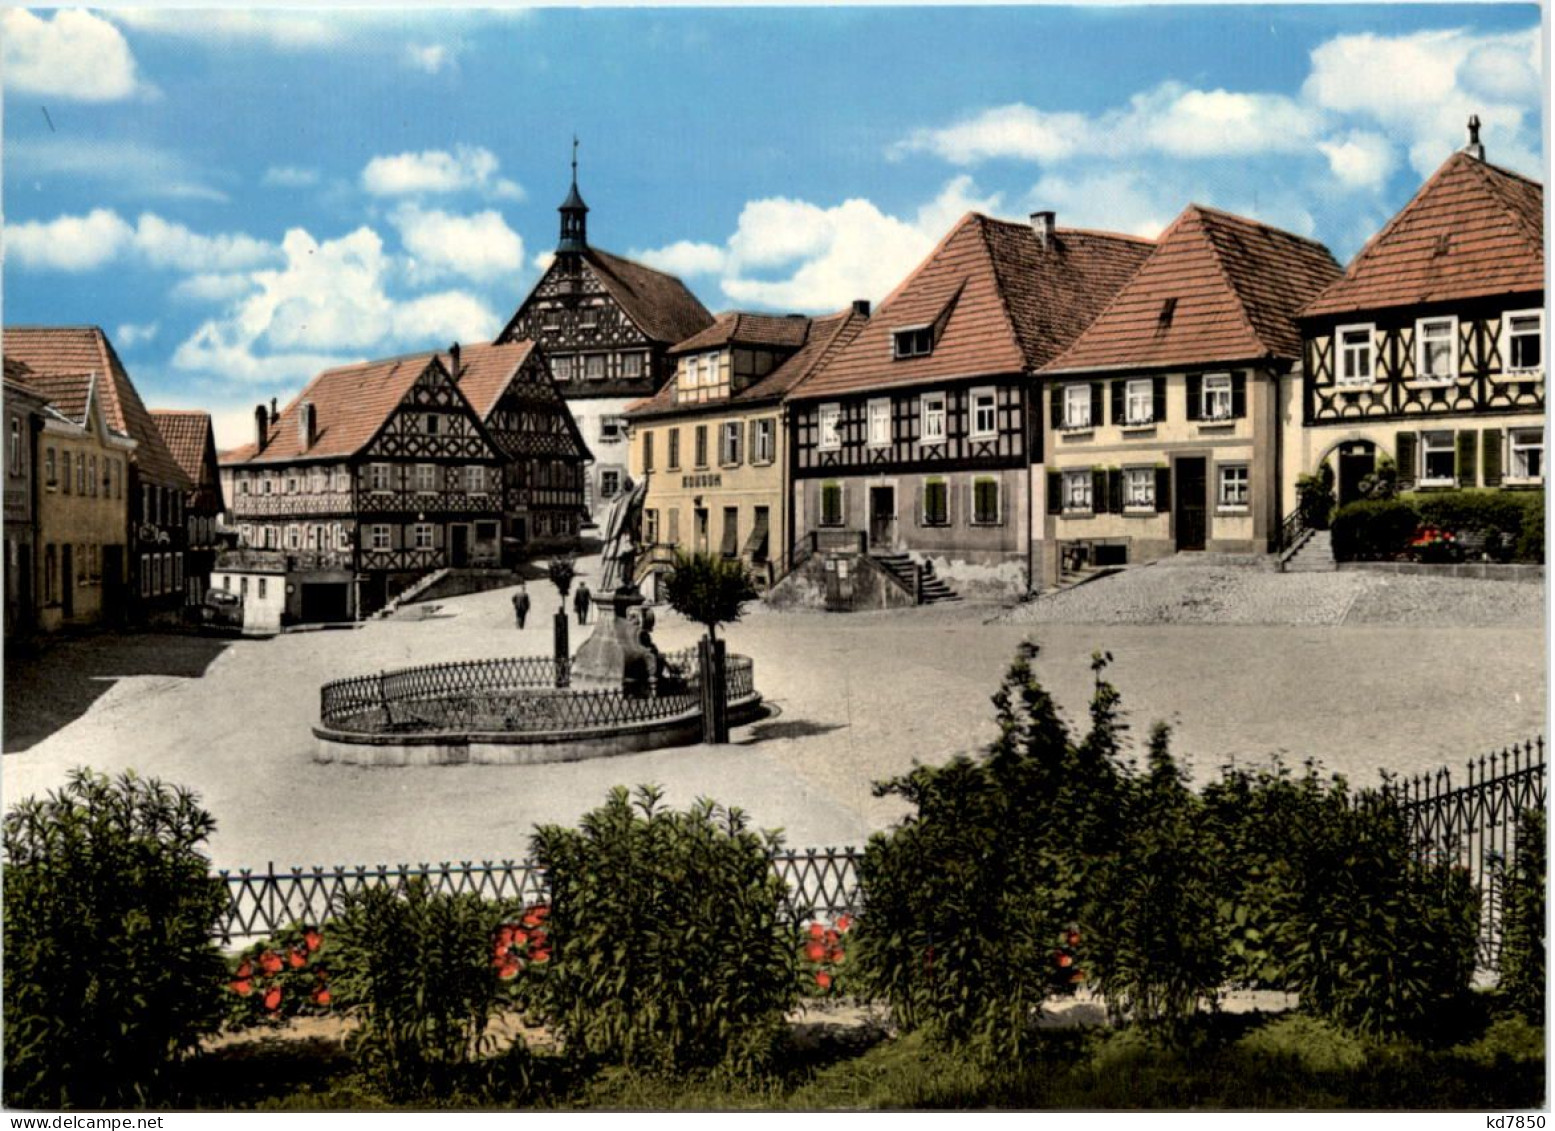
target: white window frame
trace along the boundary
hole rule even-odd
[[[369,527],[369,548],[375,551],[390,550],[391,545],[390,527],[385,524],[374,524]]]
[[[867,404],[867,420],[868,446],[872,448],[881,448],[890,446],[892,429],[892,400],[888,399],[871,399]]]
[[[736,420],[723,422],[720,429],[720,466],[738,466],[741,462],[741,447],[740,442],[743,429],[741,421]]]
[[[553,378],[560,382],[571,382],[573,373],[572,356],[567,356],[552,358],[551,370]]]
[[[931,324],[900,327],[892,330],[892,345],[893,357],[898,360],[931,355],[933,351],[933,328]]]
[[[1372,385],[1376,379],[1376,357],[1375,324],[1368,323],[1343,325],[1335,328],[1333,341],[1335,381],[1337,385],[1362,387]],[[1366,336],[1364,351],[1367,372],[1365,376],[1346,376],[1348,350],[1344,341],[1346,334],[1364,332]],[[1353,348],[1360,351],[1361,347],[1358,342]]]
[[[1251,487],[1250,466],[1245,463],[1228,463],[1217,465],[1216,482],[1216,510],[1237,512],[1246,511],[1250,508],[1250,497]]]
[[[429,550],[435,548],[435,542],[432,523],[414,523],[412,527],[412,548],[418,550]]]
[[[989,387],[973,389],[970,394],[970,437],[974,439],[986,439],[996,437],[998,430],[998,398],[996,389]],[[986,426],[983,420],[986,412]]]
[[[369,465],[369,490],[374,493],[388,493],[392,491],[393,480],[390,465],[383,463],[374,463]]]
[[[1076,470],[1072,469],[1061,471],[1061,512],[1070,514],[1083,513],[1094,513],[1094,477],[1090,468]]]
[[[1205,422],[1223,422],[1233,419],[1234,409],[1234,381],[1231,373],[1212,373],[1203,375],[1201,382],[1201,392],[1200,419]]]
[[[1420,381],[1441,384],[1451,383],[1459,373],[1458,344],[1458,320],[1456,316],[1448,315],[1416,319],[1415,355],[1416,375]],[[1426,330],[1428,326],[1439,327],[1445,324],[1447,328],[1448,361],[1445,371],[1440,373],[1427,373],[1427,345]]]
[[[821,405],[817,411],[818,428],[817,449],[823,451],[833,451],[840,450],[842,446],[841,417],[841,405],[833,403]]]
[[[752,454],[753,462],[765,465],[775,461],[775,421],[769,418],[756,421],[755,449]]]
[[[22,467],[21,422],[18,416],[12,415],[10,419],[10,449],[9,470],[11,475],[16,476],[21,475]]]
[[[1124,425],[1129,426],[1142,426],[1154,424],[1154,381],[1150,378],[1128,380],[1125,385],[1124,396]],[[1142,408],[1138,405],[1142,399]]]
[[[618,415],[604,415],[600,417],[599,433],[600,441],[604,443],[614,443],[622,441],[626,437],[627,427],[625,418]]]
[[[642,355],[635,353],[622,354],[622,374],[624,378],[631,379],[640,378],[643,372]]]
[[[417,463],[415,467],[415,491],[419,494],[436,494],[438,490],[438,469],[436,464]]]
[[[1094,422],[1091,418],[1092,398],[1091,387],[1088,383],[1063,385],[1063,428],[1078,430],[1094,427]]]
[[[923,394],[920,400],[920,444],[943,443],[947,438],[947,399],[944,393]]]
[[[1515,428],[1508,431],[1509,451],[1507,481],[1518,483],[1541,483],[1544,478],[1544,450],[1545,446],[1543,430],[1538,428]],[[1529,474],[1525,469],[1520,475],[1517,470],[1519,455],[1531,451],[1538,451],[1538,474]]]
[[[1155,511],[1156,467],[1129,467],[1123,469],[1123,504],[1125,511]]]
[[[1421,486],[1452,486],[1456,484],[1457,460],[1456,433],[1450,430],[1422,431],[1419,435],[1419,477],[1418,481]],[[1427,471],[1430,453],[1444,450],[1442,446],[1432,446],[1431,442],[1432,438],[1439,439],[1446,436],[1445,450],[1451,458],[1451,472],[1445,477],[1429,477]]]
[[[607,374],[606,357],[602,354],[587,354],[584,359],[584,380],[606,380]]]
[[[288,550],[300,550],[302,545],[301,531],[296,524],[288,524],[285,529],[285,545]]]
[[[1544,311],[1540,309],[1508,311],[1504,314],[1502,322],[1502,346],[1503,372],[1508,374],[1525,373],[1540,373],[1544,370],[1545,352],[1544,334],[1545,322]],[[1537,328],[1533,333],[1539,339],[1540,353],[1540,365],[1515,368],[1511,365],[1513,338],[1527,336],[1526,332],[1514,333],[1512,329],[1513,319],[1532,318],[1537,319]]]
[[[714,387],[718,382],[718,369],[716,352],[700,355],[699,365],[700,384],[704,387]]]
[[[602,500],[613,498],[621,492],[621,471],[617,468],[606,468],[600,470],[600,494]],[[614,478],[614,488],[606,489],[606,477]]]

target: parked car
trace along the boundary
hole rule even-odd
[[[213,630],[241,630],[243,623],[243,602],[241,597],[228,591],[220,589],[208,589],[200,606],[195,606],[195,612],[201,627]]]

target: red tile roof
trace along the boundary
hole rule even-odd
[[[672,347],[667,353],[674,355],[716,348],[734,343],[749,345],[797,348],[807,340],[811,320],[803,315],[776,315],[735,311],[719,314],[712,325]]]
[[[3,379],[15,382],[24,382],[27,375],[31,373],[31,369],[22,362],[6,355],[3,359]]]
[[[589,246],[583,254],[614,299],[652,340],[667,343],[680,342],[708,326],[713,320],[712,315],[678,278]]]
[[[670,415],[690,409],[705,410],[727,405],[742,406],[781,398],[822,367],[856,337],[869,321],[869,316],[851,307],[841,312],[813,319],[803,318],[808,333],[802,346],[764,377],[732,397],[687,406],[677,405],[674,399],[675,382],[672,378],[653,397],[645,398],[627,406],[626,414],[634,418]]]
[[[213,443],[213,423],[209,413],[199,410],[152,409],[151,414],[171,454],[190,479],[198,485],[204,478],[204,461],[207,450]]]
[[[218,451],[218,465],[225,466],[246,462],[257,451],[257,444],[251,442],[234,448]]]
[[[266,430],[268,439],[263,449],[240,459],[230,454],[221,462],[260,464],[352,456],[370,442],[416,381],[431,365],[440,364],[435,353],[429,352],[338,367],[317,375]],[[313,404],[315,415],[315,443],[304,449],[299,427],[300,406],[305,402]]]
[[[527,340],[499,345],[482,344],[465,346],[461,349],[458,380],[459,386],[481,420],[485,420],[514,375],[534,350],[534,343]],[[446,354],[439,355],[446,369],[451,367],[450,360]]]
[[[29,372],[22,384],[44,398],[55,411],[68,420],[76,424],[85,423],[93,385],[97,378],[92,373],[53,373],[43,374]]]
[[[864,390],[932,383],[957,378],[1033,372],[1052,359],[1083,330],[1136,271],[1155,246],[1152,241],[1110,233],[1060,228],[1046,248],[1031,226],[969,213],[950,231],[926,260],[882,302],[877,313],[847,346],[788,395],[796,399],[812,399]],[[895,330],[935,325],[937,339],[930,355],[899,360],[892,355]]]
[[[98,390],[109,426],[137,440],[134,460],[143,476],[155,483],[188,490],[192,485],[169,451],[105,332],[100,327],[35,327],[13,326],[4,328],[4,354],[22,362],[36,373],[73,373],[94,372],[100,375]]]
[[[1087,329],[1066,350],[1044,368],[1044,372],[1181,365],[1275,357],[1293,359],[1300,357],[1301,337],[1293,317],[1300,307],[1341,276],[1340,269],[1324,245],[1251,220],[1192,204],[1164,231],[1148,261]]]
[[[1342,280],[1328,288],[1300,313],[1305,317],[1542,290],[1544,285],[1543,188],[1539,183],[1460,152],[1449,158],[1421,187],[1410,202],[1375,235],[1350,264]]]

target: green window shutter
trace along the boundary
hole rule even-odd
[[[1247,413],[1247,397],[1246,380],[1247,376],[1246,372],[1237,371],[1232,374],[1232,418],[1244,418]]]
[[[1396,440],[1396,462],[1399,488],[1408,490],[1414,487],[1417,477],[1418,434],[1411,432],[1400,432]]]
[[[1201,415],[1202,385],[1202,374],[1189,374],[1186,381],[1187,389],[1186,419],[1190,421],[1199,420]]]
[[[1125,418],[1125,395],[1126,381],[1122,379],[1116,379],[1110,382],[1111,400],[1111,423],[1115,425],[1122,424]]]
[[[1152,377],[1153,411],[1153,420],[1158,423],[1167,420],[1166,378],[1162,376]]]
[[[1503,431],[1499,429],[1486,429],[1481,432],[1482,468],[1483,483],[1487,487],[1499,486],[1503,478],[1502,454],[1503,450]]]
[[[1107,512],[1107,474],[1105,470],[1099,469],[1093,469],[1092,474],[1093,479],[1092,488],[1092,512],[1098,514]]]
[[[1155,495],[1155,502],[1157,513],[1170,511],[1170,469],[1166,467],[1157,467],[1156,472]]]
[[[1123,507],[1122,474],[1121,469],[1108,469],[1107,474],[1108,502],[1108,512],[1113,513],[1122,513]]]
[[[1053,430],[1058,430],[1062,428],[1064,423],[1063,408],[1063,387],[1058,384],[1053,384],[1050,388],[1050,423]]]
[[[1465,488],[1474,488],[1477,482],[1477,459],[1478,439],[1477,430],[1469,429],[1458,431],[1456,435],[1457,459],[1457,473],[1459,486]]]
[[[1057,471],[1048,471],[1047,476],[1047,486],[1046,513],[1055,515],[1061,513],[1062,507],[1062,474]]]
[[[1090,416],[1091,426],[1096,427],[1105,424],[1104,411],[1104,382],[1091,382],[1090,387],[1091,411]]]

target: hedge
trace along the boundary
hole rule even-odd
[[[1543,562],[1544,491],[1458,490],[1407,494],[1391,500],[1364,500],[1346,504],[1335,513],[1332,524],[1334,555],[1340,561],[1388,559],[1405,556],[1419,527],[1433,527],[1458,534],[1502,535],[1486,546],[1488,552],[1495,553],[1494,544],[1503,541],[1517,561]]]

